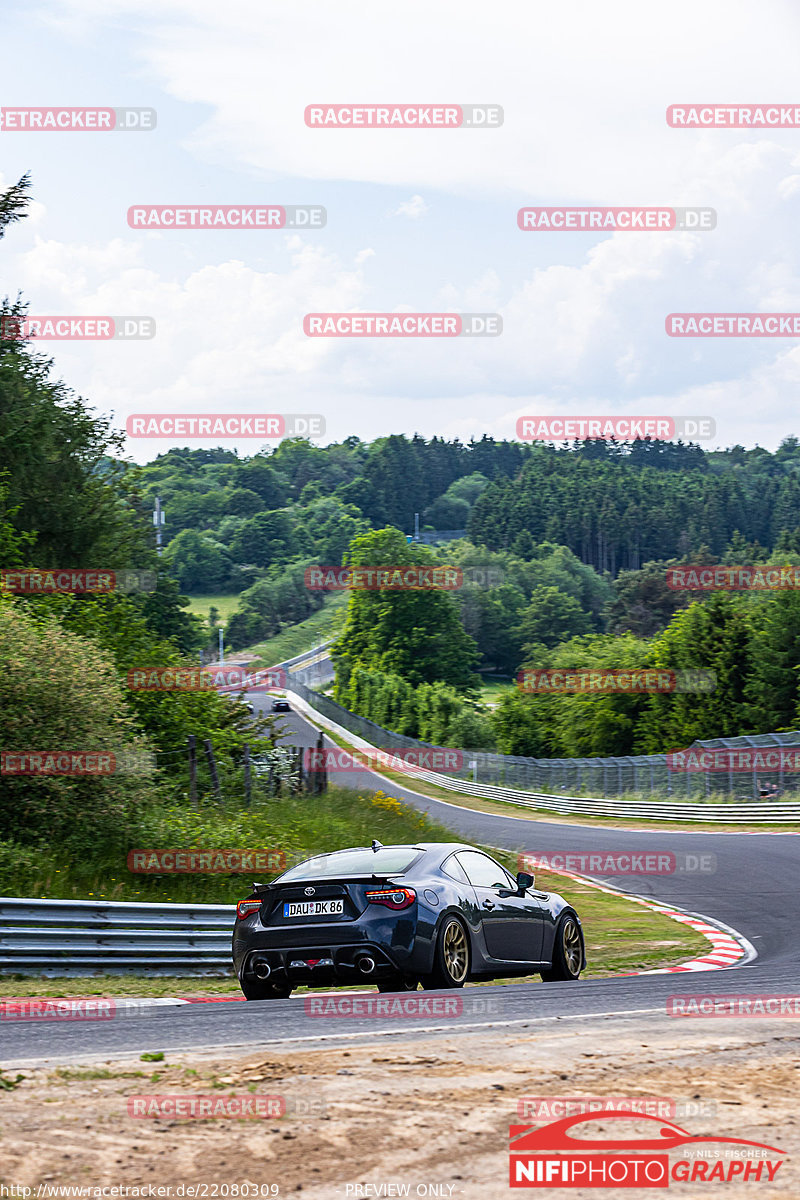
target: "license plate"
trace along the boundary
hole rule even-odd
[[[323,916],[343,914],[344,908],[344,899],[327,900],[308,901],[298,902],[285,902],[283,908],[283,914],[285,918],[312,916]]]

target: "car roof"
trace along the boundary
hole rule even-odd
[[[415,843],[404,843],[388,844],[379,848],[388,850],[397,849],[422,850],[434,854],[438,854],[442,858],[447,857],[454,852],[464,850],[476,850],[473,846],[459,842],[419,842]],[[353,846],[329,852],[329,856],[363,850],[371,850],[371,846]],[[321,858],[322,854],[308,856]]]

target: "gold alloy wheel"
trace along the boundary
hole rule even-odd
[[[562,942],[564,961],[568,971],[572,977],[577,977],[580,973],[582,962],[582,951],[580,934],[576,922],[571,918],[567,918],[564,922],[562,932]]]
[[[448,974],[455,983],[462,983],[466,977],[468,966],[468,945],[467,936],[459,921],[451,919],[445,927],[443,938],[443,954],[445,967]]]

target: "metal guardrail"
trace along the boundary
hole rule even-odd
[[[185,905],[95,901],[45,900],[0,897],[0,975],[35,974],[59,976],[134,973],[148,975],[232,974],[231,939],[235,910],[234,905]]]
[[[525,807],[550,811],[565,815],[577,814],[662,821],[679,821],[742,824],[778,823],[785,824],[800,822],[800,803],[786,803],[772,802],[714,804],[670,802],[643,802],[621,799],[600,799],[561,796],[472,783],[434,772],[414,772],[414,776],[449,790],[472,796],[502,801]]]
[[[416,768],[408,772],[408,786],[413,790],[414,780],[422,780],[453,792],[561,814],[589,815],[658,821],[701,822],[735,824],[789,824],[800,822],[800,802],[778,802],[774,801],[714,803],[654,799],[650,801],[569,796],[479,783],[456,776]],[[364,718],[356,717],[327,697],[320,695],[292,680],[291,690],[297,698],[314,710],[321,724],[342,736],[357,748],[374,747],[390,751],[410,746],[430,748],[424,743],[387,731]],[[472,752],[465,752],[465,757],[472,757]]]
[[[699,750],[736,750],[760,752],[765,763],[744,771],[711,769],[687,771],[671,765],[667,754],[618,758],[539,759],[475,750],[463,750],[463,765],[452,774],[461,781],[456,791],[470,792],[468,786],[480,782],[483,789],[493,786],[501,793],[543,796],[560,802],[576,798],[563,795],[568,791],[610,798],[634,791],[665,799],[675,813],[680,806],[711,812],[716,808],[729,812],[734,806],[743,812],[751,802],[762,813],[768,805],[800,814],[800,772],[769,765],[771,753],[800,748],[800,730],[787,732],[695,741],[691,748]],[[290,688],[316,710],[349,732],[382,749],[440,749],[418,739],[392,731],[347,710],[330,697],[318,693],[308,684],[321,682],[312,676],[313,666],[307,674],[290,676]],[[762,785],[772,786],[779,794],[792,796],[792,800],[758,800]],[[707,802],[712,793],[728,795],[729,802],[721,805]],[[626,813],[641,801],[624,802]],[[797,816],[781,817],[772,820],[794,820]],[[469,794],[489,794],[485,790]]]

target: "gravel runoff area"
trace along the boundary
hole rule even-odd
[[[245,1180],[254,1185],[250,1195],[303,1193],[310,1200],[407,1195],[481,1200],[509,1195],[508,1125],[527,1122],[517,1109],[522,1097],[542,1097],[550,1106],[535,1120],[529,1106],[526,1119],[537,1126],[562,1115],[557,1098],[652,1099],[674,1122],[694,1135],[743,1138],[777,1147],[787,1152],[772,1183],[735,1180],[728,1183],[670,1183],[671,1194],[692,1198],[713,1193],[735,1198],[767,1193],[771,1200],[796,1200],[800,1193],[799,1037],[796,1020],[670,1019],[659,1012],[621,1016],[533,1020],[510,1028],[346,1040],[272,1045],[242,1057],[220,1052],[167,1054],[164,1061],[140,1061],[138,1055],[113,1061],[92,1060],[19,1070],[25,1079],[0,1094],[0,1182],[34,1188],[33,1196],[68,1195],[60,1186],[125,1187],[121,1195],[158,1195],[148,1187],[172,1189],[163,1196],[242,1196]],[[185,1104],[208,1095],[217,1100],[263,1097],[265,1117],[195,1119],[128,1115],[135,1096],[181,1096]],[[637,1190],[569,1188],[569,1196],[626,1200]],[[619,1123],[606,1118],[589,1127],[603,1136],[618,1136]],[[727,1171],[730,1150],[711,1144],[706,1157],[718,1150]],[[538,1194],[561,1195],[564,1191],[538,1188]],[[672,1163],[685,1154],[673,1149]]]

